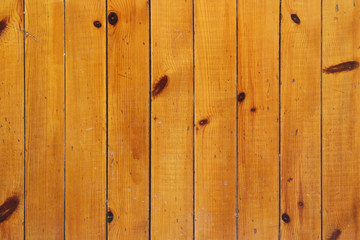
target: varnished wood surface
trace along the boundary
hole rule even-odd
[[[302,1],[284,0],[282,4],[281,12],[283,16],[281,20],[281,77],[280,100],[281,111],[280,116],[281,126],[280,160],[281,166],[281,215],[282,221],[280,226],[282,239],[321,239],[321,108],[321,1],[316,0]]]
[[[270,236],[277,236],[279,229],[278,213],[279,199],[279,174],[279,164],[277,160],[279,155],[279,21],[279,3],[275,1],[252,1],[244,0],[239,2],[238,9],[238,19],[238,120],[238,204],[239,211],[238,220],[238,233],[239,239],[266,239]]]
[[[359,116],[359,4],[352,0],[280,0],[261,1],[249,0],[90,0],[86,1],[66,0],[3,0],[0,5],[0,239],[245,239],[282,239],[347,240],[360,238],[359,173]]]
[[[193,109],[193,33],[192,2],[180,0],[169,1],[165,0],[151,1],[151,108],[151,193],[150,197],[151,205],[151,214],[150,218],[151,228],[151,239],[164,239],[164,235],[169,239],[193,239]]]
[[[47,4],[42,1],[35,0],[26,2],[25,8],[27,12],[25,16],[25,28],[35,37],[26,37],[25,42],[25,122],[26,130],[25,181],[26,185],[25,204],[26,239],[63,239],[64,227],[64,130],[64,41],[64,6],[62,2],[55,2],[51,4]]]
[[[322,122],[323,130],[323,226],[323,238],[334,239],[336,235],[340,239],[360,239],[360,229],[359,200],[360,195],[359,188],[360,153],[359,116],[359,103],[360,99],[359,90],[359,48],[360,32],[356,26],[360,20],[360,11],[355,2],[326,0],[323,4],[323,22],[328,24],[323,25],[323,71],[322,75],[323,83],[323,118]]]
[[[112,22],[108,25],[108,201],[108,210],[113,213],[114,219],[108,227],[108,233],[109,239],[144,239],[148,237],[149,231],[148,207],[149,203],[149,125],[149,28],[149,10],[146,0],[110,0],[108,4],[108,15],[117,15],[121,16],[116,23]]]
[[[236,155],[236,47],[236,2],[231,0],[220,1],[214,0],[201,0],[194,3],[194,28],[195,37],[194,41],[195,65],[195,114],[194,118],[195,137],[194,141],[195,155],[195,180],[195,239],[234,239],[236,235],[236,166],[237,162]]]
[[[86,1],[65,0],[65,19],[66,77],[65,102],[66,139],[65,146],[66,150],[65,169],[65,238],[70,239],[104,239],[106,235],[106,174],[107,130],[106,99],[106,28],[105,2],[96,0]]]
[[[24,176],[25,172],[24,163],[24,132],[24,38],[22,32],[17,30],[23,28],[23,4],[10,0],[5,0],[0,5],[0,62],[1,66],[0,89],[0,184],[0,215],[0,237],[6,239],[22,239],[24,236],[24,227],[23,222],[25,217],[24,212]]]

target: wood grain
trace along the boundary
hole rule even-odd
[[[0,7],[0,239],[209,239],[327,239],[360,239],[359,190],[360,152],[359,115],[360,11],[357,2],[348,0],[287,0],[267,1],[245,0],[118,0],[86,1],[64,0],[43,1],[39,0],[3,0]]]
[[[24,203],[24,180],[24,118],[24,73],[23,69],[24,55],[24,46],[22,28],[23,30],[23,7],[21,1],[3,0],[0,5],[0,64],[1,68],[0,73],[0,216],[0,235],[2,239],[23,239]]]
[[[238,56],[238,116],[239,184],[238,188],[239,196],[239,239],[275,239],[278,234],[279,178],[278,174],[279,170],[278,158],[279,150],[279,1],[255,1],[241,0],[238,5]]]
[[[65,226],[67,239],[104,239],[106,234],[106,147],[106,31],[105,24],[106,18],[105,1],[90,0],[85,2],[66,0],[66,7],[66,82],[66,209]],[[102,26],[97,28],[95,21],[99,21]]]
[[[211,0],[200,0],[195,2],[194,9],[195,21],[195,239],[235,239],[236,235],[236,126],[236,107],[237,101],[236,78],[236,2],[228,0],[221,1]]]
[[[323,90],[323,204],[323,233],[324,239],[335,239],[336,235],[340,239],[360,239],[360,226],[359,203],[360,195],[359,191],[360,151],[359,116],[360,106],[359,78],[360,76],[359,67],[360,54],[359,50],[360,32],[358,26],[360,22],[360,11],[357,1],[346,1],[324,0],[323,5]],[[328,71],[332,69],[337,71]]]
[[[109,98],[108,103],[109,109],[109,154],[108,158],[109,164],[108,170],[109,188],[109,210],[114,214],[114,219],[109,225],[109,239],[147,239],[149,231],[149,103],[149,7],[146,0],[108,0],[108,16],[117,15],[119,21],[115,24],[109,23],[108,40],[108,70]]]
[[[26,30],[29,34],[25,40],[26,47],[25,58],[26,79],[25,83],[26,91],[26,182],[26,239],[64,239],[64,225],[64,118],[64,13],[63,2],[59,1],[50,3],[39,0],[26,0],[25,15]]]
[[[193,115],[193,33],[192,2],[180,0],[169,1],[165,0],[152,1],[151,8],[151,38],[152,78],[151,83],[152,91],[151,130],[152,136],[151,145],[151,239],[193,239],[193,233]]]
[[[320,132],[321,120],[321,15],[321,0],[314,1],[310,0],[300,1],[287,0],[282,2],[281,11],[282,16],[281,29],[281,217],[281,238],[286,239],[320,239],[321,235],[321,138]]]

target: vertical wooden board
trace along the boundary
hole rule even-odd
[[[106,208],[106,26],[106,18],[105,1],[90,0],[85,2],[72,0],[66,0],[66,21],[66,128],[66,201],[65,234],[67,239],[104,239],[106,234],[106,224],[105,220]]]
[[[304,1],[284,0],[281,7],[282,18],[281,29],[281,214],[281,239],[320,239],[321,235],[321,135],[321,92],[321,1],[306,0]]]
[[[146,0],[108,0],[108,18],[113,20],[118,18],[118,22],[114,21],[109,21],[108,42],[108,54],[109,114],[109,166],[108,170],[109,200],[109,210],[113,213],[114,219],[109,225],[109,239],[148,239],[149,230],[149,117],[149,7]]]
[[[360,161],[360,135],[359,131],[360,123],[359,113],[360,93],[359,68],[360,50],[359,46],[360,36],[360,31],[358,27],[360,23],[360,12],[358,4],[349,0],[345,1],[325,0],[323,4],[323,100],[323,233],[324,239],[360,239],[360,225],[359,204],[360,196],[359,189],[360,185],[359,181]]]
[[[279,1],[255,1],[241,0],[238,4],[238,67],[239,71],[238,78],[238,116],[239,182],[238,190],[239,196],[239,224],[238,228],[239,234],[239,239],[276,239],[278,235],[279,187],[279,165],[278,161],[279,147]]]
[[[236,1],[230,0],[219,1],[213,0],[197,0],[194,7],[195,23],[195,239],[236,239],[236,234],[236,134],[236,36]]]
[[[24,122],[23,118],[24,106],[24,87],[23,56],[24,58],[23,34],[21,31],[23,28],[23,10],[22,1],[3,0],[0,5],[0,63],[1,67],[0,74],[0,217],[0,235],[2,239],[19,239],[23,238],[24,204],[23,200],[24,176],[24,159],[23,155],[24,147]]]
[[[25,20],[27,36],[25,42],[26,48],[25,61],[26,113],[26,188],[26,239],[63,239],[64,225],[64,130],[64,12],[62,1],[46,2],[39,0],[27,0],[25,4]]]
[[[175,0],[173,1],[161,0],[152,2],[151,6],[152,80],[152,96],[151,131],[152,135],[151,144],[152,148],[151,183],[151,239],[193,239],[193,123],[193,34],[192,1]]]

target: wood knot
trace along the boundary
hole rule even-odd
[[[162,92],[167,85],[168,83],[168,77],[169,76],[165,75],[164,76],[160,78],[160,80],[156,83],[154,84],[152,92],[152,95],[154,98]]]
[[[199,121],[199,125],[203,126],[208,124],[209,122],[209,120],[207,119],[203,119]]]
[[[112,212],[110,211],[108,211],[107,214],[107,222],[110,223],[113,221],[114,216]]]
[[[2,34],[7,26],[7,22],[6,19],[4,19],[0,21],[0,36]]]
[[[290,216],[289,218],[288,214],[284,213],[283,215],[282,213],[282,219],[285,223],[289,223],[290,221]]]
[[[101,22],[99,21],[94,21],[93,23],[96,28],[101,28],[102,26]]]
[[[7,198],[4,203],[0,206],[0,223],[6,220],[17,208],[19,204],[19,199],[17,196],[14,196]]]
[[[347,61],[349,62],[345,62],[335,65],[331,66],[325,69],[323,69],[323,72],[327,74],[332,74],[341,72],[346,71],[351,71],[359,67],[359,63],[356,61]]]
[[[335,229],[331,236],[327,239],[330,240],[337,240],[341,234],[343,232],[339,229]]]
[[[114,26],[118,21],[118,17],[116,13],[114,12],[110,12],[110,14],[108,16],[108,20],[110,24]]]
[[[237,98],[238,102],[243,102],[246,96],[247,95],[243,92],[239,93]]]
[[[301,22],[299,17],[295,14],[291,14],[291,18],[293,21],[294,22],[297,24],[300,24]]]

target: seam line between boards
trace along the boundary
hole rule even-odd
[[[239,91],[239,74],[238,45],[239,40],[238,39],[238,29],[239,29],[238,25],[239,7],[238,0],[236,0],[236,91],[235,95],[236,111],[236,211],[236,239],[239,239],[239,187],[239,143],[238,139],[239,133],[238,135],[239,125],[238,121],[239,115],[239,105],[237,100],[237,96]]]
[[[193,194],[193,210],[192,208],[193,214],[193,240],[195,239],[195,189],[195,130],[194,132],[195,124],[195,8],[194,10],[195,4],[194,0],[192,2],[192,49],[192,61],[193,66],[192,70],[193,84],[193,124],[192,128],[193,134],[193,173]]]
[[[323,59],[323,9],[323,0],[321,0],[321,33],[320,40],[321,38],[320,51],[320,171],[321,169],[320,178],[321,198],[320,207],[321,211],[321,239],[323,239],[323,123],[323,87],[322,89],[323,81],[322,75]]]
[[[25,13],[25,0],[22,1],[23,7],[22,5],[23,17],[23,30],[24,28],[23,35],[23,132],[23,155],[24,153],[23,160],[23,174],[24,172],[23,181],[23,202],[24,200],[23,207],[23,239],[25,240],[26,238],[26,52],[26,34]]]
[[[64,54],[63,58],[64,70],[64,119],[64,173],[63,171],[64,177],[64,187],[63,189],[64,193],[63,198],[64,196],[64,204],[63,202],[64,207],[63,234],[63,236],[64,240],[66,239],[66,0],[63,0],[63,11],[64,15],[63,19],[64,23],[64,44],[63,48]]]
[[[109,63],[108,56],[108,23],[107,19],[108,11],[108,2],[109,1],[105,0],[105,35],[106,33],[105,42],[105,46],[106,44],[105,51],[105,59],[106,57],[105,64],[105,92],[105,96],[106,122],[106,198],[105,225],[106,231],[105,229],[106,239],[108,239],[108,228],[109,226],[107,216],[108,216],[109,206],[108,199],[109,193],[108,195],[109,188],[108,173],[109,167],[108,163],[109,149],[109,129],[108,98],[108,61]]]
[[[152,168],[152,158],[151,160],[152,152],[152,147],[151,143],[152,137],[151,138],[152,130],[151,132],[152,124],[151,120],[152,114],[152,106],[151,91],[152,71],[152,61],[151,54],[152,48],[151,43],[152,45],[151,38],[152,30],[151,25],[152,21],[151,20],[151,0],[148,0],[148,11],[149,31],[149,86],[148,84],[149,90],[149,118],[148,122],[149,126],[149,140],[148,138],[149,144],[149,173],[148,171],[149,177],[149,182],[148,189],[149,187],[148,200],[149,201],[148,208],[148,217],[149,215],[148,231],[149,235],[148,236],[149,240],[151,240],[151,203],[152,205],[151,198],[152,191],[151,186],[151,182],[152,174],[151,176]]]
[[[279,129],[279,133],[278,131],[279,136],[278,163],[278,179],[279,200],[278,207],[278,239],[280,240],[281,238],[281,28],[282,24],[281,26],[282,17],[281,19],[282,13],[282,0],[279,0],[279,50],[278,57],[279,59],[278,64],[279,64],[278,68],[279,84],[279,114],[278,112],[279,118],[279,125],[278,123]]]

